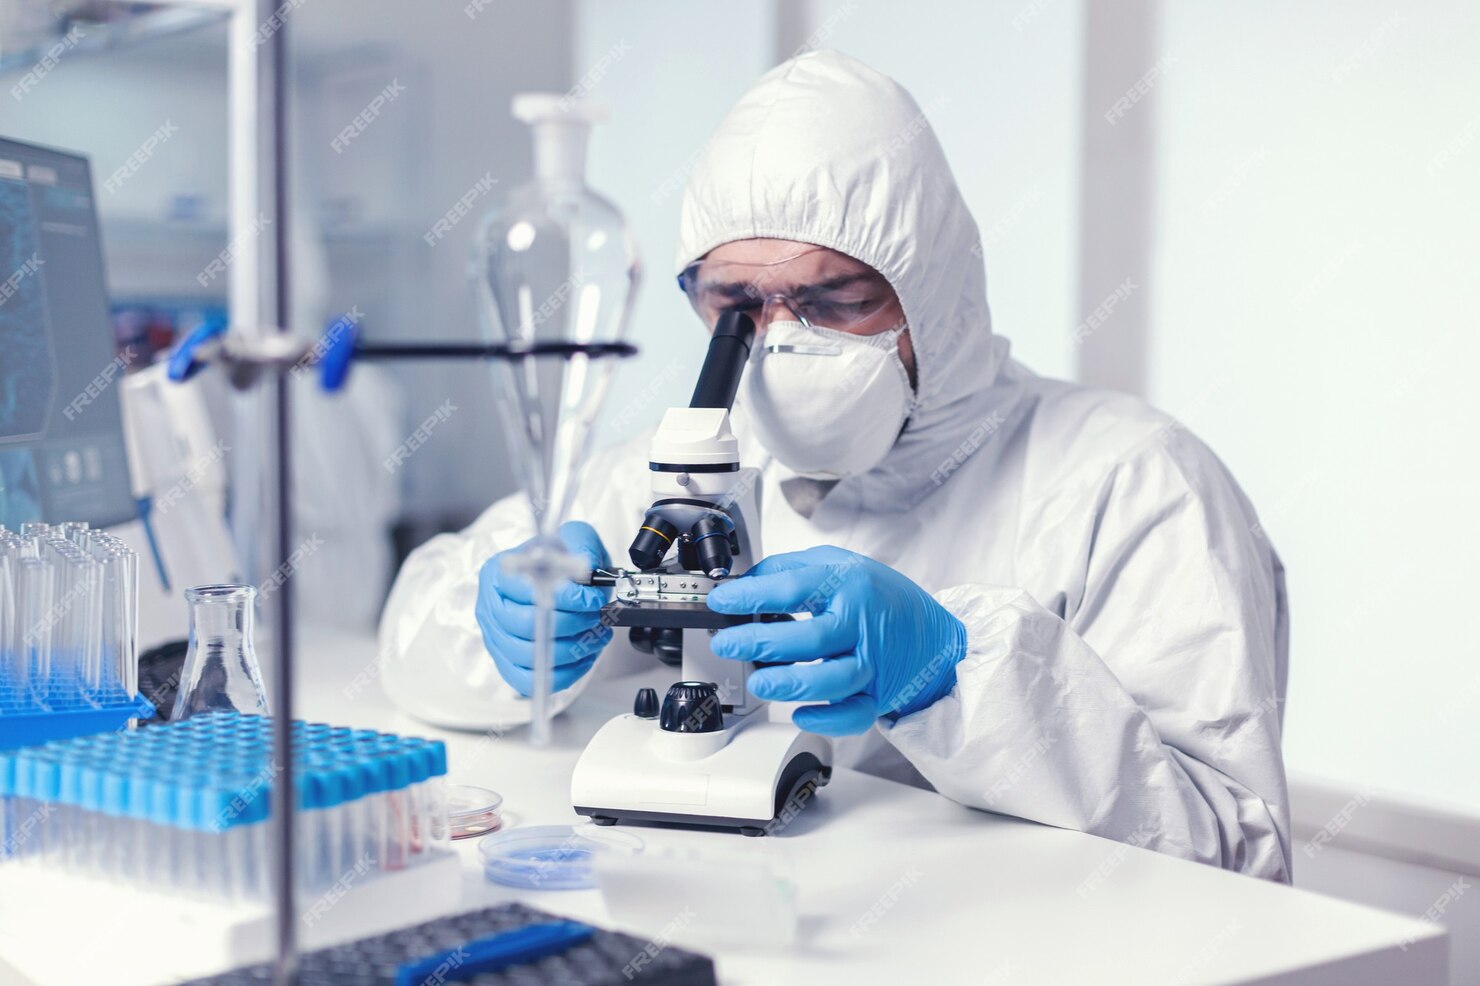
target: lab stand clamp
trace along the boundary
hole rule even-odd
[[[715,586],[748,570],[760,557],[759,470],[739,465],[738,443],[730,428],[729,413],[756,332],[751,318],[731,311],[717,322],[690,407],[669,409],[653,439],[649,455],[654,499],[628,552],[635,569],[596,570],[589,581],[613,588],[613,600],[603,610],[603,623],[628,630],[633,646],[682,671],[660,702],[655,688],[638,691],[632,712],[608,720],[587,745],[572,775],[573,809],[598,824],[651,823],[735,830],[746,836],[770,835],[792,819],[831,778],[833,755],[831,740],[767,718],[767,704],[750,695],[745,686],[753,665],[718,658],[709,645],[717,630],[747,622],[789,620],[790,614],[730,615],[710,610],[706,597]]]

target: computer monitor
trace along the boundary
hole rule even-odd
[[[137,514],[129,483],[118,383],[134,355],[116,348],[111,327],[97,214],[88,162],[83,156],[0,138],[0,523],[14,530],[24,521],[86,521],[98,528],[124,522]]]

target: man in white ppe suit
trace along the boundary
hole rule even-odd
[[[811,701],[794,716],[801,726],[837,736],[837,763],[931,787],[959,804],[1071,828],[1278,881],[1290,879],[1288,799],[1279,744],[1288,652],[1284,573],[1248,502],[1217,457],[1173,420],[1131,397],[1038,377],[1009,358],[1007,341],[991,333],[979,233],[919,107],[894,81],[836,52],[813,52],[772,69],[737,103],[708,144],[684,194],[678,266],[695,309],[712,326],[716,308],[745,307],[763,328],[734,409],[743,463],[762,467],[762,541],[770,555],[755,571],[729,583],[723,607],[736,611],[799,602],[811,585],[813,620],[730,630],[720,656],[799,661],[758,672],[768,698]],[[503,499],[461,534],[436,537],[407,560],[382,621],[386,691],[410,713],[439,724],[476,728],[527,720],[530,622],[527,589],[501,571],[500,556],[533,533],[523,499]],[[591,458],[575,506],[565,540],[602,563],[606,545],[625,549],[650,502],[646,434]],[[598,590],[572,586],[560,598],[557,708],[576,700],[596,659],[573,644],[597,622]]]

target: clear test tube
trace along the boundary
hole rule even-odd
[[[173,821],[177,843],[173,850],[179,857],[182,868],[178,871],[179,889],[183,894],[193,897],[207,896],[211,869],[215,862],[206,841],[206,833],[196,826],[196,819],[192,817],[202,781],[199,772],[188,769],[181,770],[176,793],[177,805]]]
[[[354,833],[357,837],[353,863],[363,858],[367,861],[366,865],[376,871],[384,868],[384,841],[383,806],[380,792],[384,785],[380,770],[374,763],[360,760],[353,766],[358,776],[358,789],[361,793],[353,804],[353,813],[356,817],[352,824]]]
[[[45,545],[55,564],[56,579],[54,585],[53,606],[46,618],[52,625],[52,678],[55,685],[60,685],[62,697],[69,698],[84,692],[85,666],[87,659],[87,625],[89,585],[89,570],[83,565],[75,546],[59,538],[49,537]]]
[[[95,563],[73,544],[63,539],[54,539],[48,542],[58,562],[58,578],[52,616],[56,624],[53,641],[55,663],[57,654],[61,653],[69,669],[66,684],[72,696],[91,697],[88,685],[94,659],[92,610],[97,595],[94,587]]]
[[[386,868],[393,870],[402,869],[411,864],[413,811],[408,783],[395,787],[386,792],[387,847]]]
[[[71,618],[74,599],[72,589],[75,579],[70,561],[60,539],[49,532],[36,539],[37,552],[40,558],[48,563],[51,576],[50,604],[43,612],[33,612],[27,626],[27,633],[34,636],[44,632],[49,635],[51,657],[46,683],[49,696],[59,701],[65,701],[70,694],[77,671],[77,642],[75,638],[75,623]]]
[[[89,772],[86,766],[64,761],[59,764],[58,800],[61,805],[60,818],[64,820],[61,865],[76,872],[86,872],[86,862],[84,855],[87,850],[83,829],[87,813],[81,806],[84,775]]]
[[[448,815],[446,772],[447,766],[445,745],[440,742],[421,740],[408,741],[417,752],[422,761],[425,778],[420,785],[423,791],[423,815],[424,851],[427,855],[450,848],[451,838]]]
[[[104,876],[115,882],[126,882],[128,867],[130,863],[128,849],[131,844],[133,820],[127,812],[128,779],[126,770],[121,763],[111,762],[104,767],[102,780],[104,805],[109,814],[107,821],[108,840],[104,848]]]
[[[239,902],[248,899],[250,884],[250,830],[253,826],[233,823],[223,828],[217,837],[222,843],[224,850],[221,863],[223,873],[225,894],[230,901]]]
[[[367,797],[363,787],[357,787],[355,792],[339,807],[343,817],[342,846],[339,865],[342,870],[349,872],[359,869],[374,869],[377,860],[368,842]]]
[[[0,795],[0,865],[19,854],[15,846],[19,841],[19,835],[15,819],[15,804],[17,797],[10,795]]]
[[[132,779],[133,784],[131,802],[134,812],[142,821],[136,832],[135,851],[143,884],[157,888],[167,885],[171,863],[163,851],[159,835],[161,819],[165,817],[168,801],[167,785],[169,778],[151,761],[136,764]]]
[[[293,838],[295,855],[293,869],[295,893],[301,896],[308,895],[318,876],[310,871],[315,864],[313,847],[311,843],[309,812],[304,810],[301,797],[293,817],[294,834]]]
[[[405,859],[408,866],[417,864],[423,860],[428,849],[426,825],[428,815],[427,806],[427,794],[424,780],[410,783],[404,791],[404,801],[407,824],[407,833]]]
[[[129,697],[137,696],[138,689],[138,616],[139,594],[139,555],[125,546],[122,550],[122,577],[119,619],[119,668],[122,688]]]
[[[306,821],[307,839],[299,845],[303,855],[300,870],[309,876],[311,891],[321,892],[343,876],[338,865],[340,857],[338,846],[340,827],[337,807],[342,795],[335,791],[332,775],[310,759],[302,761],[303,769],[299,817]]]
[[[96,695],[107,693],[119,684],[119,645],[121,598],[119,575],[120,558],[107,547],[94,546],[89,553],[99,564],[101,570],[97,660],[92,686]]]
[[[21,649],[17,647],[15,629],[18,624],[16,613],[17,589],[15,582],[15,564],[2,536],[0,536],[0,706],[17,699],[26,689],[26,666]]]
[[[20,529],[21,535],[28,538],[44,536],[49,532],[51,528],[49,524],[42,522],[23,522]]]
[[[107,850],[114,838],[111,824],[113,820],[105,811],[104,804],[102,771],[95,765],[82,770],[81,799],[82,816],[81,837],[83,848],[79,855],[84,871],[95,878],[107,876]]]
[[[111,694],[124,687],[127,677],[124,666],[127,659],[125,640],[131,630],[127,614],[130,601],[127,597],[128,557],[123,551],[107,546],[95,546],[91,556],[96,559],[101,571],[99,613],[97,627],[99,637],[94,680],[92,684],[96,695]]]
[[[18,621],[15,631],[15,637],[23,652],[27,668],[26,677],[31,698],[44,708],[49,707],[49,688],[52,671],[52,650],[50,617],[54,584],[53,565],[49,560],[33,556],[20,558],[16,568],[19,593],[17,611]]]
[[[103,588],[103,563],[84,550],[74,548],[72,555],[77,597],[73,605],[75,629],[78,645],[78,662],[84,696],[96,704],[103,694],[105,679],[103,634],[105,595]]]
[[[310,821],[312,840],[308,845],[314,857],[309,863],[308,869],[318,875],[314,888],[315,892],[322,892],[343,877],[354,878],[349,874],[340,872],[337,865],[338,853],[339,814],[337,805],[325,804],[304,813]]]
[[[5,614],[0,619],[0,646],[8,655],[8,667],[12,690],[12,700],[19,702],[25,701],[30,689],[28,661],[23,632],[23,592],[20,563],[25,556],[25,541],[10,531],[0,536],[0,558],[4,559],[6,577]]]
[[[128,792],[126,838],[124,845],[124,866],[122,876],[124,882],[147,887],[151,876],[150,862],[147,854],[147,828],[149,824],[149,797],[152,778],[148,764],[135,757],[120,765],[127,775],[126,783]]]
[[[441,835],[438,831],[437,817],[440,810],[442,819],[441,827],[445,829],[445,805],[438,809],[443,795],[436,772],[436,754],[432,744],[418,740],[402,740],[402,756],[407,756],[410,762],[413,782],[408,789],[410,814],[412,818],[412,838],[408,862],[417,863],[426,861],[438,846]]]
[[[445,774],[429,777],[425,783],[428,790],[427,807],[427,828],[430,852],[435,853],[449,849],[451,845],[451,837],[446,778]]]
[[[202,860],[203,892],[206,896],[220,900],[229,900],[233,894],[232,863],[230,856],[231,845],[226,836],[227,830],[218,830],[208,826],[194,830],[199,839]]]
[[[25,860],[37,851],[36,835],[28,820],[31,819],[36,802],[28,796],[16,795],[7,799],[7,832],[6,841],[0,844],[0,859]]]

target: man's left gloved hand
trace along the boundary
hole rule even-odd
[[[811,620],[747,624],[721,630],[710,643],[719,657],[777,665],[759,668],[749,677],[749,690],[761,700],[828,702],[795,710],[794,723],[809,732],[837,736],[864,733],[879,716],[901,717],[924,708],[950,692],[955,683],[955,666],[968,650],[964,624],[915,583],[889,566],[837,547],[826,546],[765,558],[742,576],[718,586],[709,594],[708,605],[718,613],[742,614],[811,612]],[[796,662],[819,661],[807,667]]]

